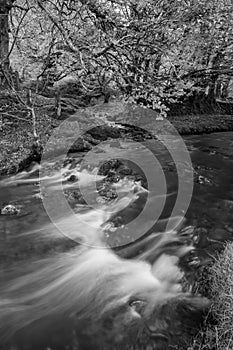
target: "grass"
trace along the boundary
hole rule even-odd
[[[186,350],[233,350],[233,243],[227,243],[223,252],[216,257],[213,264],[207,268],[208,276],[206,279],[206,272],[203,276],[202,282],[203,286],[199,286],[205,288],[207,282],[208,288],[208,297],[210,297],[212,301],[212,306],[210,312],[207,316],[203,327],[192,341],[191,345]]]

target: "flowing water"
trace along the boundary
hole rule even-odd
[[[202,262],[206,261],[215,249],[221,248],[222,242],[232,239],[233,228],[233,218],[232,214],[233,206],[233,185],[232,181],[233,169],[233,132],[224,132],[206,135],[190,136],[184,138],[191,157],[194,173],[194,186],[191,203],[185,216],[187,220],[186,225],[192,225],[199,228],[196,232],[195,243],[198,250],[198,255]],[[36,247],[26,238],[22,238],[16,247],[11,245],[11,238],[41,227],[48,223],[49,219],[41,200],[39,182],[21,181],[13,179],[3,179],[0,183],[1,191],[0,204],[1,208],[10,203],[15,205],[21,210],[17,216],[8,216],[0,215],[0,225],[1,239],[0,256],[1,262],[7,261],[17,257],[22,258],[37,251],[42,254],[47,248],[48,252],[51,247]],[[167,187],[166,193],[162,193],[157,186],[155,174],[150,202],[153,212],[149,212],[147,217],[143,217],[139,223],[144,231],[146,231],[145,221],[151,220],[152,224],[147,227],[153,226],[150,231],[159,230],[164,227],[158,224],[162,221],[157,220],[157,225],[152,225],[154,218],[158,201],[165,197],[165,204],[160,218],[168,218],[171,214],[177,197],[178,187],[177,173],[174,167],[173,161],[168,151],[157,142],[148,140],[146,144],[162,165]],[[142,193],[139,199],[118,215],[118,219],[122,225],[138,216],[146,200],[146,193]],[[134,149],[135,157],[134,161],[140,165],[141,169],[150,169],[150,165],[147,164],[148,160],[144,155],[145,149]],[[78,211],[86,207],[77,195],[72,194],[68,197],[70,205]],[[125,149],[114,142],[112,154],[116,151],[119,157],[126,159],[129,146]],[[93,162],[93,167],[98,166],[97,152],[91,155],[89,162]],[[89,198],[93,190],[93,186],[86,185],[86,193],[90,191]],[[81,162],[85,154],[76,154],[76,159]],[[124,237],[120,244],[129,243],[131,238]],[[83,178],[88,178],[88,173],[84,169]],[[33,179],[36,173],[26,176]],[[85,169],[85,160],[81,164]],[[126,185],[125,194],[129,191]],[[127,165],[134,167],[129,161]],[[143,182],[144,187],[148,185]]]
[[[74,154],[71,161],[65,164],[58,176],[56,170],[61,165],[60,158],[52,163],[45,163],[46,172],[42,176],[42,189],[38,180],[38,167],[35,166],[23,174],[0,179],[0,209],[11,203],[18,209],[17,215],[0,215],[0,261],[3,267],[17,265],[19,261],[32,261],[36,258],[47,257],[59,252],[68,251],[78,244],[74,231],[80,227],[72,227],[73,221],[69,219],[65,224],[69,229],[58,240],[53,233],[57,229],[50,221],[51,215],[59,225],[59,220],[63,222],[66,211],[63,211],[60,183],[62,177],[65,197],[73,211],[79,216],[85,214],[90,221],[88,214],[93,206],[105,210],[110,202],[113,207],[113,214],[108,221],[104,235],[104,241],[118,251],[130,256],[130,250],[124,249],[133,242],[149,235],[153,232],[160,232],[168,228],[177,228],[182,222],[190,234],[192,243],[195,247],[195,252],[187,263],[189,270],[195,270],[198,265],[208,263],[212,256],[223,247],[223,243],[233,238],[233,185],[232,181],[233,169],[233,132],[225,132],[206,135],[185,137],[184,140],[193,164],[185,164],[182,175],[177,173],[173,158],[160,141],[148,140],[142,145],[137,145],[114,140],[96,148],[87,159],[86,154]],[[186,203],[182,203],[174,212],[174,208],[180,189],[179,176],[183,177],[183,198],[188,201],[190,188],[190,183],[194,185],[190,204],[186,213],[184,213]],[[112,159],[114,154],[123,161],[119,164],[112,163],[106,168],[100,154],[107,154]],[[155,165],[150,164],[151,156],[148,157],[147,148],[156,160]],[[84,222],[81,230],[90,229],[90,222]],[[98,215],[90,220],[98,222]],[[44,207],[51,212],[50,219]],[[147,209],[143,214],[143,209],[147,202]],[[119,205],[114,209],[116,201]],[[183,215],[187,219],[183,223]],[[84,190],[80,193],[80,186]],[[47,238],[40,239],[43,235]]]

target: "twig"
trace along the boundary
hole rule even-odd
[[[38,147],[39,138],[36,129],[36,117],[34,107],[32,100],[32,95],[31,90],[28,90],[27,101],[27,108],[30,114],[31,114],[33,127],[33,134],[35,143]]]
[[[56,18],[49,13],[43,5],[42,2],[43,1],[37,0],[38,5],[47,15],[53,23],[58,29],[61,33],[64,39],[70,50],[74,53],[79,53],[79,49],[75,46],[69,38],[65,30]]]
[[[29,123],[30,123],[30,120],[28,120],[24,118],[13,115],[6,112],[1,113],[3,112],[0,113],[2,116],[10,117],[16,119],[25,121]]]

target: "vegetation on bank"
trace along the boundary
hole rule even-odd
[[[0,175],[14,173],[22,169],[32,161],[38,161],[40,158],[38,152],[41,152],[49,137],[57,126],[58,127],[63,120],[74,114],[77,122],[82,122],[85,114],[87,125],[91,130],[94,126],[92,114],[96,115],[94,122],[98,121],[98,114],[102,111],[103,115],[111,114],[113,107],[116,112],[119,108],[121,113],[127,117],[127,110],[124,103],[117,101],[113,101],[107,105],[101,104],[96,106],[98,113],[92,113],[92,109],[95,110],[95,107],[91,107],[85,110],[74,106],[74,98],[71,105],[69,99],[64,99],[62,110],[61,112],[62,118],[57,118],[54,105],[54,99],[38,95],[36,96],[34,105],[35,123],[34,123],[26,104],[22,105],[12,98],[12,94],[6,93],[4,95],[0,93],[2,99],[0,102],[0,108],[8,113],[0,121],[0,132],[1,136],[0,143]],[[222,131],[233,131],[233,119],[231,115],[217,115],[188,115],[168,117],[167,119],[176,129],[182,135],[187,135],[207,133]],[[99,141],[88,138],[85,142],[80,139],[73,149],[77,151],[84,151],[89,149]],[[141,113],[141,124],[143,130],[151,130],[146,115],[147,113],[144,108],[139,108],[137,113]],[[113,127],[107,129],[107,137],[111,137],[115,138],[120,130]],[[162,124],[161,120],[157,121],[158,113],[153,112],[150,119],[156,127],[156,123]],[[129,127],[135,124],[132,116],[128,123]],[[35,145],[38,141],[40,147],[35,154]],[[26,94],[21,92],[20,97],[26,101]],[[102,130],[102,138],[105,138],[106,130]]]
[[[198,286],[198,290],[207,297],[211,299],[212,303],[211,308],[203,326],[188,348],[188,350],[233,350],[233,330],[232,326],[233,322],[233,278],[232,280],[233,272],[233,243],[228,242],[222,252],[215,257],[212,264],[203,270],[204,273],[200,276],[200,280]]]
[[[216,332],[216,339],[217,345],[219,350],[229,350],[233,348],[233,331],[232,327],[233,321],[233,278],[232,280],[233,272],[233,243],[228,243],[224,251],[216,260],[210,271],[211,273],[211,295],[213,299],[213,303],[212,310],[215,317],[217,321],[217,324],[215,328]]]
[[[1,173],[16,171],[20,162],[30,154],[33,143],[39,139],[43,144],[54,127],[66,118],[82,108],[101,103],[105,104],[115,98],[120,101],[142,105],[154,110],[156,115],[169,118],[180,134],[193,134],[207,132],[232,130],[233,91],[232,67],[233,43],[233,6],[230,0],[200,0],[196,1],[170,0],[157,1],[113,0],[68,0],[62,1],[0,0],[0,114],[1,152],[0,161]]]

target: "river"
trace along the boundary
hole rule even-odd
[[[88,157],[86,153],[73,154],[62,171],[66,196],[60,197],[60,189],[56,179],[56,170],[61,164],[58,158],[52,163],[45,163],[45,174],[41,188],[38,179],[38,167],[34,166],[22,175],[2,178],[0,182],[0,209],[11,203],[18,211],[17,215],[0,215],[0,261],[2,266],[17,265],[19,261],[32,261],[40,257],[46,257],[58,252],[70,250],[78,244],[72,234],[64,232],[61,240],[54,239],[52,233],[54,226],[50,219],[58,220],[66,215],[62,211],[63,198],[69,203],[69,207],[78,215],[100,205],[104,206],[118,198],[127,198],[125,208],[113,214],[104,240],[119,253],[135,241],[139,240],[151,233],[179,227],[181,223],[188,229],[195,250],[186,262],[186,269],[192,274],[199,266],[207,264],[222,247],[224,242],[233,239],[233,184],[232,180],[233,170],[233,132],[218,133],[189,136],[182,138],[188,150],[181,172],[177,171],[172,147],[169,153],[164,144],[156,140],[150,140],[140,143],[112,140],[96,147]],[[38,239],[41,235],[41,231],[45,231],[49,239]],[[120,158],[121,162],[111,161],[112,158]],[[55,192],[59,195],[50,200]],[[174,149],[179,149],[180,142]],[[180,202],[175,210],[176,202]],[[78,188],[81,183],[82,191]],[[179,192],[183,193],[179,199]],[[145,205],[147,209],[143,212]]]

